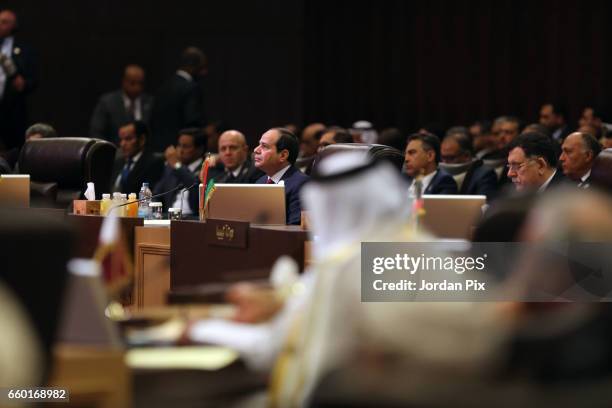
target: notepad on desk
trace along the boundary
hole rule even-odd
[[[228,366],[238,359],[238,353],[228,348],[213,346],[185,346],[182,347],[140,348],[136,348],[129,350],[126,354],[126,364],[133,369],[190,369],[212,371],[218,370]]]

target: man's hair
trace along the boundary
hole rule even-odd
[[[353,143],[353,138],[347,129],[337,126],[333,126],[328,128],[327,128],[321,132],[321,134],[318,139],[320,140],[321,137],[324,133],[333,132],[333,139],[335,143]]]
[[[594,158],[598,156],[602,149],[602,147],[598,140],[592,135],[588,133],[584,132],[577,132],[581,137],[585,150],[592,152]]]
[[[591,109],[593,113],[593,118],[598,118],[603,121],[604,121],[605,111],[604,107],[599,104],[597,105],[588,105],[583,108],[586,109]]]
[[[560,116],[562,116],[565,122],[569,121],[568,120],[568,110],[566,106],[560,102],[556,101],[554,102],[547,102],[542,105],[543,106],[550,105],[552,108],[553,114]]]
[[[193,46],[185,49],[181,54],[179,64],[179,68],[189,68],[198,69],[205,63],[206,59],[206,55],[198,48]]]
[[[143,121],[137,120],[129,123],[129,125],[133,125],[134,127],[136,136],[139,137],[143,136],[148,137],[150,133],[150,131],[148,125]]]
[[[286,149],[289,153],[288,160],[291,165],[295,164],[297,158],[299,153],[299,142],[296,136],[288,129],[278,127],[280,128],[272,128],[279,133],[279,137],[276,143],[277,152],[281,152],[281,151]]]
[[[408,137],[406,145],[408,145],[411,141],[416,140],[421,140],[424,150],[433,150],[435,154],[435,161],[438,165],[440,158],[440,142],[439,138],[435,135],[430,133],[414,133]]]
[[[490,133],[492,124],[490,120],[476,120],[471,126],[476,125],[480,127],[481,129],[481,134],[485,134]]]
[[[187,128],[180,130],[178,134],[177,139],[184,135],[191,136],[193,139],[195,149],[202,148],[206,152],[207,146],[207,137],[205,137],[203,130],[200,128]]]
[[[57,137],[57,133],[55,129],[51,125],[44,123],[37,123],[32,125],[26,130],[25,135],[26,138],[34,134],[40,134],[44,138],[52,138]]]
[[[380,133],[378,139],[378,143],[384,145],[396,148],[403,153],[405,151],[406,143],[406,139],[398,128],[386,128]]]
[[[510,151],[517,147],[522,149],[524,152],[526,157],[531,158],[542,157],[550,167],[556,167],[558,159],[558,150],[555,146],[555,142],[549,137],[537,132],[528,132],[520,135],[509,144],[508,151]]]
[[[520,133],[522,129],[523,125],[522,121],[517,117],[513,116],[506,115],[498,117],[494,120],[494,125],[498,125],[498,124],[506,122],[515,123],[517,126],[518,132]]]
[[[545,126],[539,123],[533,123],[526,125],[523,130],[524,133],[534,133],[532,132],[540,133],[548,137],[552,137],[550,130]]]
[[[454,126],[447,130],[443,140],[447,138],[450,138],[456,141],[459,146],[459,150],[464,154],[472,155],[472,139],[470,138],[470,134],[467,128],[463,126]]]
[[[452,128],[448,130],[444,139],[444,140],[448,139],[456,141],[458,145],[461,154],[466,154],[472,157],[473,151],[472,142],[470,137],[468,133],[461,130],[458,128],[465,129],[460,127],[456,127],[456,128]],[[453,129],[457,129],[454,132]]]
[[[324,133],[328,130],[326,129],[318,129],[314,134],[314,139],[317,141],[319,141]],[[296,136],[297,138],[297,135]]]

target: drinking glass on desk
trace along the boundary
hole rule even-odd
[[[180,208],[169,208],[168,213],[168,219],[171,220],[181,220],[182,216],[182,212]]]
[[[161,202],[151,202],[149,205],[151,212],[151,219],[156,220],[161,220],[162,218],[162,213],[163,209],[162,204]]]

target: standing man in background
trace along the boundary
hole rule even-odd
[[[141,121],[148,125],[150,124],[153,102],[153,98],[148,94],[144,93],[145,73],[144,69],[138,65],[130,64],[125,67],[120,89],[104,94],[99,100],[94,110],[90,124],[90,136],[110,141],[114,143],[118,143],[118,131],[120,127],[134,121]]]
[[[27,125],[27,119],[26,96],[37,86],[37,67],[36,58],[32,50],[18,40],[15,36],[18,29],[17,15],[12,10],[1,10],[0,15],[0,151],[9,150],[13,148],[20,148],[24,141],[24,136]]]
[[[200,128],[204,127],[203,97],[198,80],[207,74],[207,60],[205,54],[197,47],[188,47],[182,52],[178,69],[162,86],[157,93],[153,113],[152,124],[153,142],[151,147],[155,151],[164,151],[165,148],[174,143],[176,136],[181,129],[188,128]]]

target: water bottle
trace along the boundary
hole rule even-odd
[[[145,219],[150,219],[150,209],[149,205],[151,201],[152,193],[149,187],[149,183],[144,182],[139,193],[139,197],[138,216]]]

